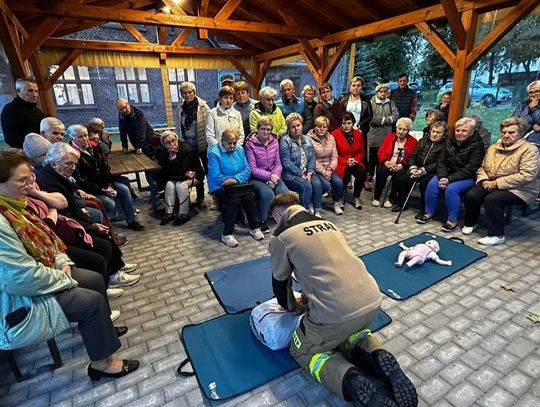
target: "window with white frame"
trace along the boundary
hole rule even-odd
[[[169,83],[171,95],[171,103],[178,103],[182,99],[180,91],[180,84],[186,81],[195,83],[195,74],[194,69],[170,68],[168,70]]]
[[[114,69],[117,85],[118,97],[128,100],[133,103],[149,103],[150,101],[149,85],[147,73],[145,68],[121,67],[115,67]]]
[[[95,103],[92,85],[90,79],[88,67],[84,66],[69,66],[53,86],[53,89],[57,106],[69,106],[94,105]],[[51,65],[49,68],[49,76],[53,74],[58,68],[58,65]]]

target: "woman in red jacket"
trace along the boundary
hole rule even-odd
[[[361,131],[353,128],[355,121],[354,114],[347,112],[341,116],[341,126],[332,132],[335,139],[338,156],[338,162],[336,170],[337,174],[343,179],[344,191],[344,198],[346,195],[346,188],[351,179],[354,175],[353,206],[360,211],[362,207],[360,196],[366,177],[366,170],[364,162],[365,155],[364,142],[364,137]]]
[[[408,118],[400,118],[396,123],[396,132],[387,134],[382,143],[378,151],[379,169],[377,173],[374,195],[371,205],[376,207],[380,206],[380,199],[388,177],[390,175],[396,175],[406,170],[407,166],[407,160],[416,147],[417,143],[416,139],[408,134],[412,128],[412,120]],[[396,182],[393,182],[389,197],[383,204],[386,209],[391,207],[396,195]]]

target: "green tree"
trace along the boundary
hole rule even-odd
[[[424,80],[424,87],[431,88],[442,83],[446,83],[453,75],[453,70],[452,69],[441,56],[436,49],[432,47],[430,43],[425,39],[423,48],[419,48],[419,54],[418,73]],[[444,26],[438,29],[438,33],[445,41],[451,49],[455,49],[455,43],[450,29],[448,26]]]

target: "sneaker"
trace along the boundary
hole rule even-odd
[[[118,247],[124,247],[128,244],[129,240],[128,238],[115,232],[111,232],[111,235]]]
[[[314,209],[312,204],[310,204],[308,210],[309,213],[313,215],[314,213]]]
[[[233,248],[238,246],[238,242],[234,237],[233,235],[222,235],[221,240],[224,243],[228,246]]]
[[[214,197],[212,195],[212,202],[210,206],[210,209],[213,210],[217,210],[219,209],[219,205],[218,200]]]
[[[260,241],[264,239],[264,235],[261,229],[257,228],[255,229],[251,229],[249,233],[255,240]]]
[[[418,404],[418,399],[416,390],[414,385],[402,370],[399,364],[393,355],[389,352],[383,349],[378,349],[371,353],[371,360],[375,371],[378,377],[382,379],[391,389],[395,400],[400,407],[416,407]]]
[[[141,211],[140,210],[140,209],[135,208],[134,210],[134,214],[135,216],[139,215]]]
[[[160,225],[163,226],[169,224],[172,219],[172,214],[167,214],[163,216],[160,222]]]
[[[135,220],[127,224],[127,228],[133,230],[138,231],[142,231],[145,229],[144,226],[143,226],[136,221]]]
[[[111,310],[111,312],[110,316],[111,322],[113,322],[117,320],[121,314],[119,310]]]
[[[173,226],[180,226],[184,224],[190,220],[192,218],[188,215],[179,215],[175,221],[173,222]]]
[[[374,199],[373,201],[372,199],[371,206],[375,207],[379,207],[380,205],[380,201],[376,199]]]
[[[334,211],[336,215],[343,215],[344,212],[343,211],[339,202],[335,202],[337,203],[334,203]]]
[[[140,275],[132,275],[120,272],[116,273],[116,274],[109,277],[109,287],[112,288],[122,287],[126,286],[130,286],[137,283],[140,279]]]
[[[270,230],[266,222],[262,221],[259,224],[259,229],[260,229],[262,233],[266,234],[270,232]]]
[[[501,245],[505,243],[505,236],[487,236],[478,240],[478,243],[483,245],[490,246]]]
[[[320,211],[315,211],[314,214],[315,217],[322,219],[322,215],[321,215]]]
[[[468,235],[472,234],[477,227],[477,225],[472,225],[474,226],[463,226],[462,230],[461,230],[464,235]]]
[[[356,209],[361,210],[362,208],[362,203],[360,199],[361,198],[353,198],[353,205]]]
[[[390,200],[386,200],[383,205],[384,208],[391,208],[393,205],[391,201]]]
[[[338,202],[341,209],[344,209],[345,208],[345,204],[343,200],[341,200]]]
[[[380,407],[399,407],[393,400],[377,390],[377,388],[367,375],[361,374],[357,369],[352,369],[345,377],[343,383],[344,393],[353,400],[356,407],[371,407],[375,406]]]
[[[117,298],[122,296],[124,292],[125,291],[121,288],[107,288],[106,292],[107,294],[108,299]]]
[[[123,267],[118,271],[125,273],[130,273],[134,271],[138,268],[138,264],[136,263],[125,263],[124,267]]]

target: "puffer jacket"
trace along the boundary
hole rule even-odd
[[[196,98],[198,103],[196,125],[197,127],[197,138],[198,152],[203,152],[207,151],[208,146],[205,133],[206,117],[210,109],[206,101],[196,96]],[[178,105],[178,128],[179,130],[178,135],[180,140],[185,143],[186,141],[185,137],[181,130],[183,103]]]
[[[271,174],[277,174],[280,178],[283,170],[279,152],[279,142],[271,135],[266,146],[262,144],[257,135],[257,133],[253,133],[248,138],[245,147],[245,152],[251,172],[252,178],[265,182],[270,180]]]
[[[459,145],[454,138],[448,139],[444,150],[437,165],[437,175],[439,178],[448,178],[450,183],[465,179],[474,178],[478,169],[482,162],[485,152],[482,140],[479,136],[474,134]]]
[[[380,147],[385,136],[392,131],[392,124],[396,122],[399,117],[399,113],[393,101],[389,99],[381,100],[374,96],[371,101],[373,115],[370,124],[370,129],[368,135],[368,147]]]
[[[413,153],[407,162],[410,164],[409,170],[413,169],[423,169],[424,174],[435,175],[438,161],[446,144],[446,139],[443,138],[433,144],[429,137],[423,137],[418,143]]]
[[[68,321],[60,305],[55,298],[54,293],[73,288],[77,286],[77,282],[60,270],[67,265],[73,264],[65,254],[61,253],[57,254],[54,268],[45,266],[41,263],[35,261],[29,254],[6,218],[0,214],[0,349],[7,350],[20,348],[50,339],[70,326]],[[5,320],[6,315],[20,308],[27,308],[30,312],[20,323],[9,328]]]
[[[238,145],[234,151],[230,152],[225,150],[221,144],[216,144],[208,151],[208,166],[209,170],[208,177],[208,188],[210,193],[223,187],[223,181],[230,178],[234,178],[239,183],[246,183],[250,176],[250,171],[248,163],[242,147]]]
[[[537,147],[528,142],[524,139],[520,139],[511,146],[505,148],[500,141],[493,145],[488,149],[481,166],[478,170],[476,180],[477,184],[481,184],[484,180],[497,181],[497,188],[501,190],[508,190],[520,198],[528,204],[532,203],[538,196],[540,188],[540,178],[538,177],[540,160],[540,155]]]
[[[332,172],[336,170],[338,163],[338,156],[335,138],[332,134],[328,133],[320,139],[315,133],[315,131],[311,131],[309,135],[312,141],[316,161],[315,168],[316,172],[324,174],[329,168]]]
[[[250,131],[255,132],[257,129],[257,125],[258,121],[261,116],[270,116],[273,124],[272,133],[277,135],[278,139],[286,133],[287,129],[285,118],[280,108],[275,104],[271,108],[270,112],[265,111],[260,102],[257,102],[254,106],[250,113],[249,120]]]
[[[280,141],[280,155],[283,167],[282,178],[285,179],[292,179],[296,176],[301,178],[304,174],[301,169],[301,147],[305,151],[307,160],[306,171],[308,173],[315,173],[315,156],[311,140],[308,136],[302,135],[301,140],[302,147],[296,141],[292,139],[290,135],[285,135]]]

